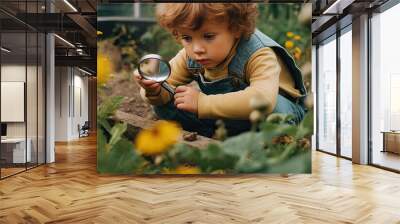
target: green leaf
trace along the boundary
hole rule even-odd
[[[295,136],[297,132],[298,127],[297,126],[283,123],[284,124],[277,124],[266,122],[260,125],[261,127],[264,139],[268,144],[271,144],[272,138],[277,137],[284,135],[286,135]]]
[[[105,147],[106,143],[106,139],[102,130],[103,129],[98,129],[97,132],[97,171],[101,173],[103,173],[107,171],[103,168],[106,164],[106,159],[105,161],[106,155]]]
[[[111,138],[109,142],[109,144],[113,145],[120,141],[123,134],[126,130],[127,128],[127,124],[125,123],[118,123],[114,125],[111,130]]]
[[[111,133],[111,128],[112,128],[111,126],[105,118],[99,118],[97,119],[98,125],[98,127],[103,128],[109,133]]]
[[[98,118],[102,119],[106,119],[108,118],[115,113],[115,112],[120,106],[123,100],[123,97],[121,96],[117,96],[109,98],[108,98],[98,106],[97,114]]]
[[[287,160],[282,162],[283,163],[275,164],[274,166],[270,166],[267,172],[270,173],[311,173],[311,151],[307,151],[306,153],[299,154]]]
[[[302,121],[299,126],[298,133],[297,131],[296,138],[298,139],[309,136],[313,134],[313,112],[311,111],[307,113]]]
[[[207,148],[202,150],[198,150],[201,152],[201,159],[198,164],[202,171],[206,172],[204,173],[209,173],[216,170],[226,170],[233,169],[237,160],[238,160],[238,157],[231,154],[226,153],[221,149],[220,145],[211,143],[213,144],[209,144]]]
[[[264,161],[242,158],[244,159],[239,160],[235,167],[235,171],[239,172],[240,173],[258,173],[264,169],[265,165],[263,162]]]
[[[295,154],[297,150],[296,145],[296,143],[291,143],[293,144],[285,145],[281,145],[282,148],[283,146],[283,151],[282,149],[280,154],[274,157],[267,158],[266,162],[269,166],[273,166],[276,165],[276,164],[288,159],[291,155]]]
[[[229,138],[222,143],[222,147],[225,152],[226,153],[237,156],[241,158],[248,155],[247,154],[248,152],[263,148],[264,142],[262,137],[262,133],[248,132],[246,132],[239,135]]]
[[[179,144],[176,144],[173,149],[169,150],[168,154],[170,159],[174,160],[175,164],[170,164],[174,167],[181,164],[193,165],[197,165],[200,162],[201,158],[201,150],[187,145],[183,143]]]
[[[112,146],[108,155],[107,162],[107,172],[112,173],[117,173],[130,174],[135,173],[137,169],[141,167],[145,160],[135,152],[133,145],[131,142],[125,139],[122,139]]]

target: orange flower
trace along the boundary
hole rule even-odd
[[[301,53],[297,52],[294,52],[294,57],[297,61],[298,60],[301,58]]]
[[[296,40],[301,40],[301,36],[299,35],[295,35],[293,39]]]
[[[181,130],[177,123],[166,121],[158,121],[154,126],[149,129],[142,130],[137,136],[135,140],[135,144],[136,150],[142,154],[147,155],[157,155],[167,151],[170,147],[176,143],[181,133]]]
[[[294,47],[294,43],[291,41],[289,40],[285,42],[285,48],[290,49]]]
[[[294,36],[294,33],[289,31],[289,32],[286,33],[286,35],[289,39],[290,38]]]

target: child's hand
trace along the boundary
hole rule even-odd
[[[155,81],[151,80],[147,80],[142,77],[138,72],[138,70],[135,70],[133,74],[135,80],[140,86],[146,90],[146,94],[155,96],[160,94],[161,90],[161,85]]]
[[[175,90],[176,94],[174,96],[175,100],[174,102],[175,106],[179,109],[197,114],[198,110],[198,101],[199,91],[196,89],[192,87],[188,86],[178,86]]]

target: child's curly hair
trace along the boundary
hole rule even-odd
[[[156,15],[159,25],[169,30],[178,40],[177,28],[181,28],[193,30],[196,30],[200,28],[205,20],[209,19],[217,21],[228,21],[230,31],[240,32],[243,37],[249,38],[255,29],[255,21],[258,14],[256,3],[161,3],[157,5],[156,11]]]

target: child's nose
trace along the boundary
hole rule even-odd
[[[193,52],[196,54],[200,54],[205,52],[205,49],[203,45],[198,43],[194,43],[193,46]]]

